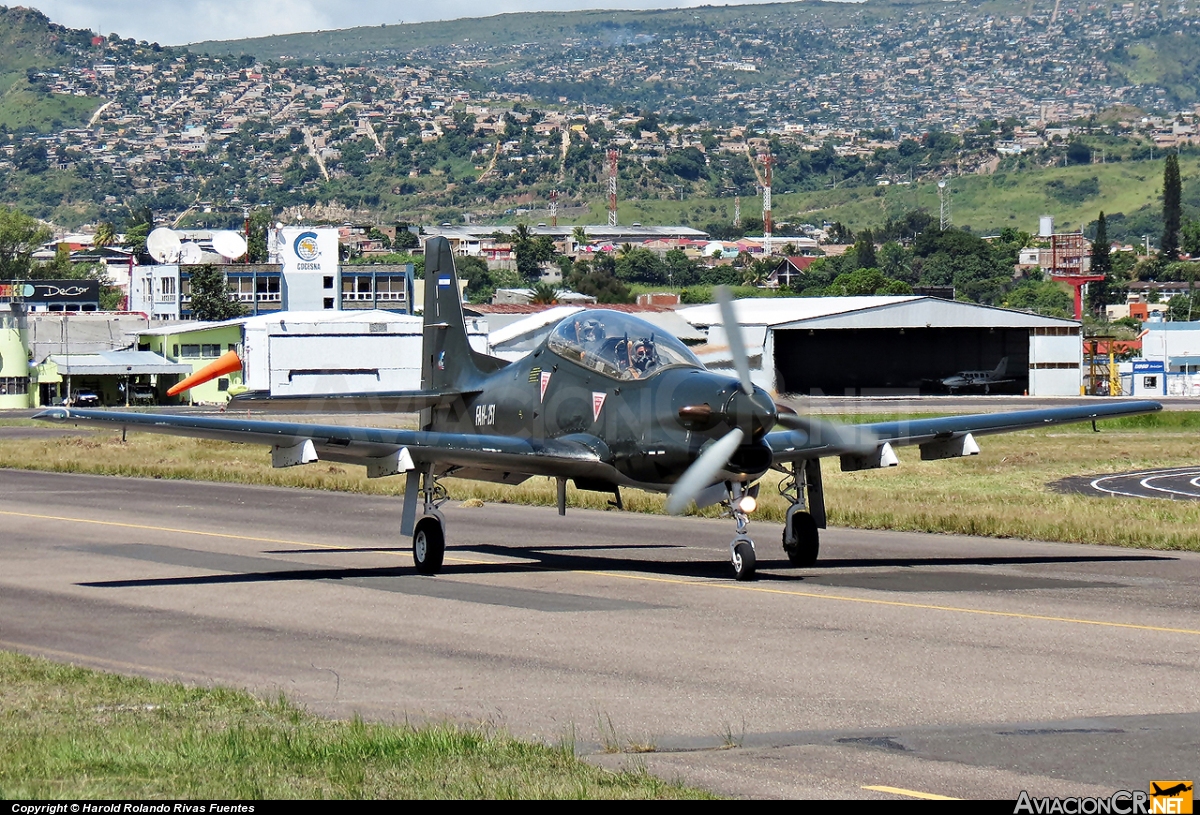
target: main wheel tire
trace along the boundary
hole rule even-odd
[[[753,545],[744,540],[735,544],[732,552],[731,561],[734,578],[739,581],[746,581],[754,579],[756,568],[756,558]]]
[[[791,563],[798,567],[810,567],[816,564],[819,554],[819,531],[812,515],[806,512],[796,512],[791,515],[789,522],[791,526],[790,530],[785,529],[783,538],[785,551]]]
[[[416,569],[419,573],[427,575],[434,575],[440,572],[443,564],[445,549],[445,541],[444,530],[440,521],[433,517],[424,517],[417,522],[413,538],[413,556]]]

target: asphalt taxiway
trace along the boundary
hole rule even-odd
[[[1200,467],[1189,467],[1136,471],[1113,474],[1074,476],[1063,479],[1051,485],[1057,491],[1104,497],[1161,499],[1172,500],[1200,500]]]
[[[108,670],[287,695],[320,714],[394,721],[478,721],[545,742],[572,739],[589,760],[608,765],[636,765],[737,797],[891,798],[930,795],[970,798],[1107,795],[1118,789],[1145,789],[1150,779],[1196,777],[1200,722],[1200,554],[841,529],[826,532],[821,563],[807,571],[789,567],[780,547],[778,525],[751,523],[759,549],[759,581],[741,585],[726,577],[731,522],[572,510],[562,519],[550,508],[445,506],[449,547],[443,575],[419,577],[398,531],[400,507],[396,499],[236,485],[0,471],[0,647]]]

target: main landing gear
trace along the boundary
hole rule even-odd
[[[782,542],[784,550],[792,564],[799,567],[810,567],[816,564],[819,553],[819,529],[825,528],[826,522],[822,483],[819,458],[803,462],[786,465],[781,470],[785,476],[779,485],[780,494],[791,503],[786,512]]]
[[[413,558],[416,569],[420,574],[434,575],[440,572],[443,566],[445,550],[445,521],[438,508],[449,499],[446,490],[432,473],[432,467],[428,467],[421,474],[422,486],[420,490],[423,497],[423,516],[416,523],[413,533]],[[406,486],[406,504],[410,504],[409,493],[413,493],[411,502],[415,511],[417,473],[410,473],[408,477],[410,486]]]

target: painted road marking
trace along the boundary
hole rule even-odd
[[[927,800],[963,800],[956,798],[930,793],[923,792],[888,786],[870,785],[872,786],[863,786],[862,789]]]

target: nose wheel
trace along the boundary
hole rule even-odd
[[[733,577],[739,581],[750,581],[756,577],[756,554],[753,540],[747,535],[748,523],[748,514],[742,507],[742,499],[748,492],[744,485],[727,483],[728,497],[726,504],[737,525],[736,534],[730,544],[730,554]]]
[[[755,578],[756,568],[756,556],[753,541],[746,536],[740,535],[731,541],[731,562],[734,578],[739,581],[747,581]]]

